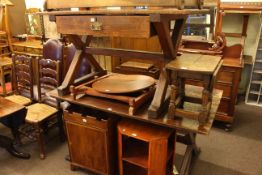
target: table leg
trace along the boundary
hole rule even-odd
[[[194,159],[196,159],[200,152],[200,149],[197,147],[196,142],[196,134],[192,133],[188,133],[183,136],[179,135],[178,137],[177,135],[177,141],[182,143],[186,145],[187,147],[182,163],[180,170],[179,175],[187,175],[189,174],[193,164]]]
[[[18,158],[24,159],[28,159],[30,158],[30,154],[28,153],[26,153],[19,151],[14,147],[13,140],[5,136],[0,135],[0,147],[4,148],[12,155]]]

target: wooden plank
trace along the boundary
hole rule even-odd
[[[121,49],[105,48],[94,48],[88,47],[87,49],[86,47],[86,52],[90,54],[99,55],[104,55],[111,56],[122,57],[135,58],[146,59],[158,61],[162,61],[165,59],[163,59],[164,57],[162,53],[158,52],[154,52],[138,51],[129,50],[125,49]]]
[[[47,0],[47,8],[50,9],[65,8],[84,7],[99,7],[118,6],[176,6],[176,4],[181,0],[149,0],[151,1],[145,0],[106,0],[108,1],[100,0]],[[193,2],[196,0],[190,0],[190,2],[193,1]]]
[[[149,38],[151,34],[150,23],[150,18],[147,16],[104,16],[98,15],[96,16],[57,16],[56,19],[57,29],[59,33],[64,34],[90,35],[99,36],[110,36],[120,37],[143,38]],[[97,29],[92,28],[93,25],[100,25],[101,27]]]

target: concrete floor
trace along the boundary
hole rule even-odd
[[[236,118],[232,132],[226,132],[216,124],[213,128],[209,136],[198,135],[197,140],[198,145],[200,146],[202,151],[192,170],[191,175],[262,175],[262,108],[252,106],[248,106],[243,103],[241,103],[236,106]],[[69,162],[65,161],[65,157],[68,153],[67,143],[60,143],[58,136],[50,138],[47,147],[47,158],[44,160],[40,160],[38,156],[37,147],[37,143],[28,143],[22,147],[26,151],[32,154],[31,160],[20,160],[11,156],[4,150],[0,148],[0,175],[79,175],[94,175],[91,173],[83,170],[79,170],[72,172],[70,169]],[[183,146],[178,144],[177,155],[179,161],[184,150]],[[9,135],[9,130],[0,125],[0,133]]]

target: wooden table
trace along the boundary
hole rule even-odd
[[[12,59],[8,57],[1,57],[0,60],[0,70],[1,80],[0,80],[2,88],[2,95],[4,96],[8,93],[6,88],[5,75],[6,74],[10,74],[11,76],[12,72]]]
[[[2,97],[0,97],[0,121],[4,123],[8,123],[8,124],[12,125],[11,123],[15,122],[15,120],[24,120],[24,119],[26,115],[26,110],[24,106],[18,104],[6,99]],[[6,149],[10,154],[18,158],[21,158],[26,159],[30,158],[30,154],[21,152],[19,151],[14,147],[13,140],[5,136],[0,135],[0,147],[2,147]],[[11,125],[11,129],[13,130],[17,129],[12,126]]]
[[[196,144],[196,134],[202,134],[207,135],[211,129],[220,100],[222,96],[222,91],[218,90],[213,91],[212,101],[212,105],[207,124],[200,125],[198,121],[187,119],[186,118],[180,119],[168,119],[167,113],[163,113],[161,117],[155,119],[149,118],[148,113],[148,108],[149,104],[144,106],[134,115],[129,115],[128,110],[128,106],[122,103],[117,102],[110,100],[88,96],[83,96],[76,100],[70,95],[59,96],[57,90],[54,90],[49,93],[49,95],[61,101],[66,101],[72,104],[78,105],[92,109],[109,113],[119,117],[132,119],[138,121],[145,122],[153,125],[157,125],[177,130],[179,133],[183,133],[182,136],[178,135],[177,137],[177,141],[184,143],[187,147],[186,151],[181,168],[180,169],[180,174],[184,175],[189,173],[190,167],[192,160],[193,156],[198,155],[195,153],[199,153],[199,150]],[[186,94],[189,96],[197,96],[201,95],[202,88],[188,85],[186,88]],[[185,107],[193,110],[193,108],[199,108],[194,105],[186,105]]]

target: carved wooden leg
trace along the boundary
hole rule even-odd
[[[36,127],[37,138],[39,146],[40,157],[41,159],[45,159],[45,155],[44,140],[43,134],[40,124],[36,124],[35,128]]]
[[[171,91],[170,102],[168,112],[168,118],[174,118],[176,107],[177,89],[178,90],[177,86],[173,85],[171,85]]]
[[[181,98],[181,104],[179,105],[182,109],[184,104],[185,98],[185,79],[184,78],[180,78],[179,81],[179,95]]]
[[[208,90],[204,89],[202,93],[202,108],[201,112],[199,116],[199,122],[202,124],[206,122],[208,114],[208,110],[209,100],[210,92]]]

